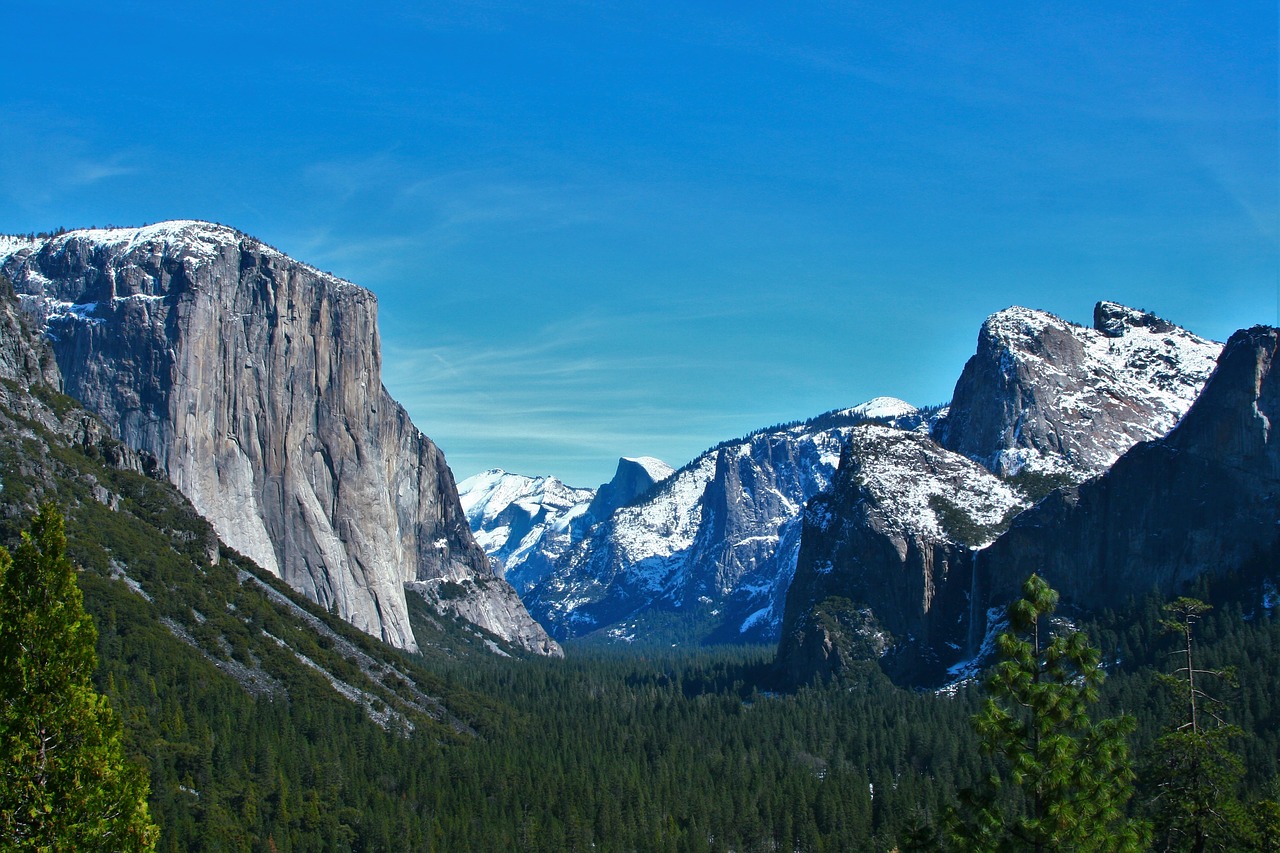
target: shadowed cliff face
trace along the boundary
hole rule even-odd
[[[1221,347],[1146,313],[1103,301],[1096,306],[1094,328],[1078,327],[1042,311],[1014,307],[990,316],[980,330],[977,352],[966,364],[947,414],[935,423],[930,437],[855,429],[830,491],[813,499],[807,508],[795,578],[789,591],[778,660],[783,672],[799,682],[840,673],[872,648],[894,675],[919,683],[939,680],[983,635],[987,603],[1006,605],[1032,570],[1047,574],[1046,561],[1066,567],[1077,558],[1081,533],[1071,528],[1038,550],[1029,545],[1011,567],[995,576],[981,572],[979,557],[993,556],[1032,525],[1055,528],[1069,512],[1062,507],[1088,498],[1087,487],[1056,493],[1031,510],[1012,518],[1056,482],[1079,482],[1108,468],[1137,442],[1162,436],[1185,414],[1212,371]],[[1080,580],[1081,600],[1111,601],[1106,597],[1142,585],[1107,566]],[[1113,500],[1132,509],[1146,504],[1148,517],[1136,518],[1125,547],[1134,552],[1148,548],[1144,530],[1162,523],[1160,505],[1140,503],[1141,480]],[[1141,477],[1165,481],[1174,475],[1153,464]],[[1213,528],[1200,532],[1205,549],[1213,548]],[[1105,504],[1091,511],[1104,517],[1118,510]]]
[[[1280,453],[1273,426],[1280,415],[1280,377],[1273,368],[1280,343],[1280,332],[1273,328],[1258,327],[1233,334],[1203,392],[1179,424],[1166,438],[1134,446],[1106,474],[1070,489],[1058,491],[1018,518],[1010,530],[980,556],[981,600],[993,603],[1010,598],[1010,591],[1034,570],[1061,592],[1064,601],[1087,607],[1105,606],[1156,589],[1170,596],[1199,575],[1230,573],[1259,558],[1274,558],[1280,538]]]
[[[813,498],[806,507],[796,576],[788,593],[778,662],[797,684],[842,673],[871,648],[879,655],[894,649],[898,655],[897,667],[912,675],[939,667],[938,648],[950,643],[957,649],[965,638],[965,628],[956,615],[966,609],[972,574],[973,546],[985,545],[1026,502],[1013,489],[972,460],[943,449],[927,436],[869,424],[853,430],[830,491]]]
[[[445,458],[382,387],[375,297],[363,289],[305,266],[237,231],[208,223],[176,222],[142,228],[71,232],[49,240],[1,247],[0,258],[28,313],[46,327],[68,392],[113,426],[122,442],[154,454],[172,481],[211,522],[224,541],[363,630],[401,648],[416,648],[403,596],[406,582],[493,576],[487,560],[470,535]]]

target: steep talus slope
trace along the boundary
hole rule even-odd
[[[913,407],[895,400],[868,413],[858,409],[836,411],[804,423],[770,428],[710,450],[595,526],[560,559],[554,571],[524,597],[531,611],[560,637],[592,635],[629,642],[709,641],[738,642],[776,639],[799,545],[800,512],[806,500],[827,488],[852,425],[880,417],[908,427],[919,427],[924,420]]]
[[[877,656],[896,646],[918,653],[948,642],[958,647],[966,634],[953,615],[967,603],[974,547],[985,545],[1027,501],[1008,484],[968,458],[943,449],[925,435],[866,424],[853,429],[830,490],[812,499],[805,510],[798,570],[790,589],[778,657],[781,666],[799,683],[844,672],[854,660]]]
[[[1109,302],[1097,303],[1093,329],[1074,325],[1045,312],[1015,307],[994,314],[981,326],[976,353],[964,367],[947,414],[936,426],[934,435],[944,447],[978,460],[995,473],[1006,476],[1021,472],[1062,473],[1077,481],[1105,470],[1134,443],[1159,437],[1171,429],[1195,398],[1211,371],[1221,347],[1154,316]]]
[[[1280,330],[1257,327],[1233,334],[1203,392],[1178,426],[1164,438],[1133,447],[1106,474],[1073,488],[1061,489],[1018,518],[1009,531],[981,555],[979,603],[1000,602],[1032,571],[1041,573],[1063,594],[1064,601],[1087,607],[1115,606],[1129,596],[1139,596],[1153,590],[1176,595],[1186,583],[1203,574],[1222,576],[1261,562],[1274,568],[1280,537],[1280,447],[1272,429],[1280,414],[1280,372],[1274,369],[1280,342]]]
[[[486,558],[470,534],[444,457],[382,388],[375,297],[361,288],[308,267],[233,229],[201,222],[171,222],[142,228],[74,231],[43,241],[6,240],[0,252],[0,267],[13,282],[27,314],[42,324],[52,343],[67,391],[106,421],[124,444],[154,456],[170,479],[211,522],[222,540],[349,622],[401,648],[416,648],[403,595],[406,582],[492,578]],[[520,615],[511,635],[532,630]],[[475,587],[508,595],[501,582]]]

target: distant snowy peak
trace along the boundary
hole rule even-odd
[[[659,482],[674,473],[675,469],[664,461],[655,457],[644,456],[642,457],[623,457],[622,462],[632,463],[642,468],[654,483]]]
[[[569,487],[555,477],[531,477],[493,469],[466,479],[458,484],[460,502],[476,541],[517,590],[522,592],[546,573],[550,565],[572,542],[575,525],[585,521],[588,507],[594,496],[594,490]]]
[[[1073,324],[1043,311],[1014,306],[989,317],[980,330],[977,352],[964,367],[947,416],[939,420],[933,433],[945,447],[977,460],[1003,476],[1024,470],[1069,473],[1078,478],[1102,472],[1135,443],[1166,434],[1189,408],[1215,366],[1221,346],[1153,315],[1111,302],[1099,302],[1095,308],[1093,329]]]
[[[918,415],[919,411],[916,407],[900,399],[886,396],[879,396],[845,411],[852,416],[869,420],[887,420]]]
[[[533,477],[511,473],[495,468],[461,481],[458,487],[462,507],[473,530],[480,529],[492,522],[515,503],[529,509],[541,507],[563,511],[581,503],[588,502],[594,494],[594,490],[570,487],[555,477]]]
[[[704,640],[731,641],[776,639],[784,597],[794,569],[804,501],[828,487],[855,417],[833,411],[804,424],[777,426],[712,448],[602,519],[566,552],[546,579],[524,598],[533,613],[562,637],[596,634],[613,640],[657,642],[667,635],[650,636],[642,625],[649,617],[663,623],[661,613],[678,614]]]

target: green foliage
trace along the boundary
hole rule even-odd
[[[1163,606],[1167,616],[1160,623],[1166,632],[1178,635],[1180,643],[1174,653],[1181,664],[1171,675],[1159,674],[1156,679],[1170,690],[1175,706],[1181,706],[1184,712],[1152,746],[1145,775],[1149,798],[1148,809],[1154,823],[1160,851],[1222,851],[1261,849],[1254,844],[1254,815],[1240,803],[1238,795],[1244,772],[1243,762],[1230,746],[1245,733],[1240,728],[1224,723],[1221,713],[1226,707],[1199,686],[1207,675],[1232,683],[1234,671],[1202,669],[1196,665],[1193,638],[1195,626],[1212,607],[1197,599],[1183,597]],[[1254,810],[1261,820],[1266,821],[1267,807],[1261,804]]]
[[[973,545],[983,545],[991,541],[1010,526],[1014,517],[1021,511],[1022,506],[1011,507],[1000,521],[990,524],[980,524],[965,510],[941,494],[929,495],[928,504],[935,514],[945,533],[954,540],[962,544]]]
[[[98,694],[91,681],[96,664],[96,630],[84,609],[73,566],[66,555],[63,519],[50,503],[42,507],[13,555],[0,547],[0,764],[0,830],[10,850],[154,850],[157,832],[148,815],[146,777],[123,754],[119,724],[106,697]]]
[[[1144,827],[1126,819],[1125,811],[1135,776],[1130,766],[1126,736],[1134,730],[1135,720],[1127,716],[1094,721],[1087,711],[1098,699],[1103,676],[1099,654],[1082,632],[1071,630],[1049,637],[1047,618],[1055,611],[1058,595],[1040,577],[1032,575],[1023,586],[1023,596],[1008,608],[1011,631],[1000,636],[998,646],[1001,659],[985,682],[987,697],[973,724],[985,752],[995,757],[1001,772],[989,779],[986,791],[967,795],[967,811],[952,820],[951,841],[961,850],[1029,850],[1124,851],[1141,849]]]
[[[1059,488],[1075,484],[1079,478],[1071,473],[1062,471],[1056,472],[1035,471],[1025,468],[1007,479],[1007,482],[1032,502],[1037,502]]]

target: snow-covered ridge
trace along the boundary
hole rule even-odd
[[[618,508],[565,553],[546,580],[525,597],[532,611],[568,637],[596,631],[615,639],[634,636],[645,613],[696,608],[709,620],[707,628],[737,637],[751,631],[751,639],[773,639],[781,622],[782,603],[794,572],[804,502],[830,485],[852,424],[866,419],[842,409],[801,424],[775,426],[714,447],[655,485],[636,501]]]
[[[990,421],[998,407],[1005,407],[1003,434],[943,442],[981,460],[995,471],[1014,475],[1020,470],[1073,472],[1085,476],[1102,472],[1133,444],[1161,437],[1174,427],[1189,408],[1214,369],[1223,345],[1199,336],[1148,313],[1107,301],[1096,305],[1094,328],[1069,323],[1047,312],[1015,306],[991,315],[981,328],[979,352],[1000,360],[996,368],[1004,378],[1003,397],[991,397],[993,389],[964,389],[979,396],[960,405],[968,367],[957,388],[952,414],[963,408],[970,423]],[[946,424],[953,435],[966,424]]]
[[[585,517],[595,490],[569,487],[555,477],[532,477],[492,469],[458,483],[460,502],[476,541],[499,569],[519,591],[543,578],[551,561],[570,546],[575,526]]]
[[[278,258],[288,258],[284,253],[236,229],[216,223],[199,220],[171,220],[138,227],[84,228],[67,231],[52,237],[30,239],[20,235],[0,235],[0,264],[21,253],[35,253],[50,249],[55,252],[64,251],[70,246],[82,242],[106,248],[121,255],[148,249],[151,254],[164,254],[188,258],[197,265],[219,258],[228,247],[247,243],[263,255]],[[339,286],[355,288],[360,286],[290,257],[290,261]]]
[[[570,487],[553,476],[535,477],[509,473],[499,468],[495,468],[461,481],[458,486],[462,507],[470,523],[474,526],[492,521],[511,504],[566,507],[589,500],[595,490]]]
[[[993,533],[983,541],[964,543],[976,546],[985,545],[994,535],[994,530],[1012,511],[1024,508],[1027,501],[1002,480],[971,460],[943,449],[926,436],[872,424],[855,427],[850,436],[848,454],[860,484],[874,501],[885,530],[901,536],[923,535],[936,540],[953,539],[940,517],[937,507],[939,499],[965,514],[975,527],[992,529]]]

